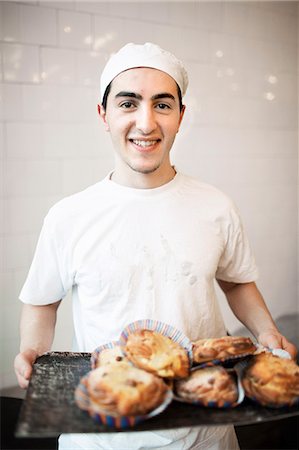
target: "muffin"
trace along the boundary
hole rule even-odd
[[[95,349],[91,356],[91,364],[93,369],[101,366],[108,365],[116,363],[122,363],[126,362],[129,363],[129,360],[125,356],[122,351],[121,346],[117,343],[112,342],[107,344],[106,344]]]
[[[177,396],[181,399],[191,403],[198,403],[207,406],[225,407],[234,405],[238,399],[238,387],[234,376],[221,366],[210,367],[192,370],[190,376],[185,379],[176,381],[174,389]]]
[[[267,406],[272,406],[276,407],[290,405],[298,402],[299,396],[299,366],[292,360],[281,358],[270,353],[262,353],[253,357],[246,368],[244,370],[242,378],[242,384],[244,388],[246,396],[255,400],[261,404]]]
[[[162,334],[156,331],[145,329],[139,329],[141,330],[136,330],[128,335],[124,348],[124,350],[128,358],[135,366],[162,377],[171,378],[182,378],[188,376],[190,363],[187,350],[169,337]]]
[[[195,363],[201,363],[214,360],[223,360],[231,358],[235,358],[241,356],[252,354],[256,351],[256,347],[252,341],[249,337],[237,336],[224,336],[226,337],[217,338],[201,339],[193,342],[193,359]]]
[[[163,403],[168,390],[168,388],[161,378],[159,378],[152,374],[131,366],[124,363],[106,365],[95,369],[90,372],[86,383],[91,409],[94,413],[101,413],[118,416],[144,415],[148,413]]]

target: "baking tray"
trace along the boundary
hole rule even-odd
[[[62,433],[78,433],[113,432],[117,430],[96,423],[83,411],[76,406],[74,399],[74,391],[81,377],[90,370],[90,353],[50,352],[38,358],[34,365],[32,375],[25,399],[22,406],[16,430],[16,437],[55,437]],[[225,409],[219,409],[207,408],[173,401],[163,413],[125,431],[141,431],[205,425],[222,425],[227,424],[244,425],[281,419],[299,414],[298,406],[285,408],[273,409],[260,406],[246,399],[243,403],[235,408]]]

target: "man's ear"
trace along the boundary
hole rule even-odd
[[[104,124],[104,127],[106,131],[110,131],[109,125],[107,121],[106,114],[106,112],[104,108],[99,104],[97,105],[98,109],[98,112]]]
[[[179,131],[180,126],[183,119],[184,114],[186,109],[186,107],[187,106],[183,105],[180,114],[179,124],[177,132]]]

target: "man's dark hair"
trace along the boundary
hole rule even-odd
[[[103,109],[106,111],[108,95],[109,95],[111,89],[112,81],[111,81],[107,87],[104,93],[102,104]],[[176,82],[177,88],[177,90],[178,94],[180,111],[182,111],[183,107],[181,90],[177,83]]]

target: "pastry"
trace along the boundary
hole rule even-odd
[[[170,338],[156,331],[141,329],[129,334],[124,349],[128,358],[135,366],[160,376],[162,377],[175,378],[186,377],[189,373],[189,359],[187,350],[174,341]]]
[[[238,388],[234,376],[221,366],[215,366],[194,370],[192,371],[189,377],[183,380],[177,380],[175,383],[175,392],[179,398],[192,402],[198,402],[206,406],[212,406],[210,405],[221,407],[234,404],[238,398]]]
[[[109,348],[105,348],[102,350],[93,352],[92,356],[93,364],[93,368],[96,368],[108,364],[129,362],[127,358],[124,356],[120,346],[118,345],[113,346],[115,347]]]
[[[193,342],[193,359],[195,363],[201,363],[213,360],[226,359],[239,356],[251,354],[256,351],[256,347],[250,338],[241,336],[240,337],[230,336],[224,336],[226,337],[217,338],[201,339]]]
[[[254,356],[245,369],[242,378],[242,382],[246,395],[264,405],[272,406],[279,406],[290,405],[299,400],[299,366],[292,360],[281,358],[270,353],[263,353]]]
[[[162,379],[154,375],[124,363],[106,365],[90,371],[86,384],[92,413],[97,413],[118,416],[142,415],[148,413],[163,403],[165,397],[168,390],[168,388]]]

